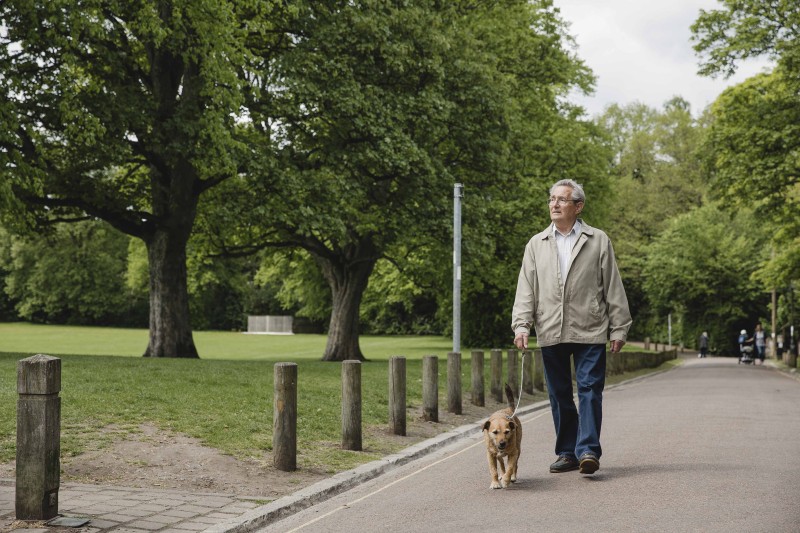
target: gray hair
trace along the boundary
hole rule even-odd
[[[562,186],[570,187],[572,190],[572,199],[579,202],[585,203],[585,194],[583,190],[582,186],[575,181],[571,179],[562,179],[554,184],[550,189],[549,194],[553,196],[555,188]]]

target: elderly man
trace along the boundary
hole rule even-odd
[[[535,327],[537,342],[542,351],[545,375],[556,433],[555,451],[558,458],[550,467],[550,472],[558,473],[580,469],[581,474],[594,474],[598,469],[601,455],[600,436],[602,416],[602,395],[605,383],[606,343],[610,336],[612,352],[619,352],[623,346],[632,321],[625,292],[616,263],[611,241],[604,232],[585,223],[579,217],[585,205],[585,195],[581,186],[573,180],[562,180],[551,186],[548,205],[552,224],[544,231],[534,236],[526,245],[518,281],[511,325],[515,333],[514,344],[520,349],[527,349],[531,326]],[[574,404],[570,356],[574,358],[575,373],[578,392],[578,409]]]

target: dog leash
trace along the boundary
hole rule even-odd
[[[512,420],[518,411],[521,400],[523,383],[524,370],[524,366],[525,356],[528,354],[524,351],[522,351],[520,370],[520,381],[519,379],[520,386],[518,395],[517,404],[512,414],[506,417],[508,420]]]

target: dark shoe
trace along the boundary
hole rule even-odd
[[[580,459],[580,474],[594,474],[599,468],[599,461],[597,457],[593,454],[589,453],[584,453]]]
[[[559,456],[558,460],[550,465],[550,473],[561,473],[575,470],[579,468],[578,460],[568,456]]]

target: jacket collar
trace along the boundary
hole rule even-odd
[[[554,229],[554,225],[551,221],[551,224],[543,231],[534,237],[542,240],[546,240],[552,237]],[[594,232],[594,228],[585,223],[582,218],[577,220],[581,222],[581,234],[584,234],[588,236],[592,236]]]

